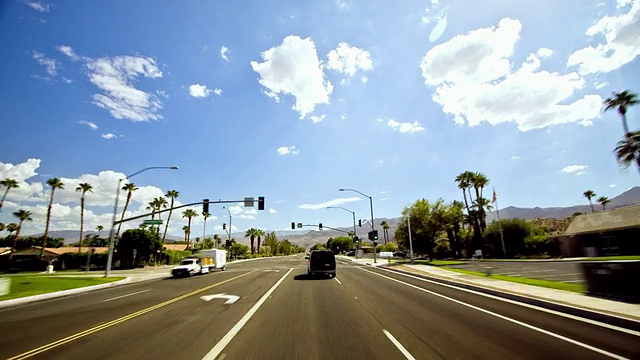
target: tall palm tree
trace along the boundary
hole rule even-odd
[[[605,196],[602,196],[597,199],[597,200],[602,206],[603,207],[603,211],[606,210],[606,205],[612,201]]]
[[[583,193],[583,196],[587,198],[590,204],[593,213],[595,211],[594,208],[592,201],[592,198],[594,198],[597,196],[595,192],[591,190],[588,190]]]
[[[15,223],[10,223],[6,225],[6,231],[10,232],[9,233],[9,237],[11,237],[13,232],[16,232],[18,228],[18,225]]]
[[[19,210],[19,211],[13,213],[14,216],[19,219],[19,224],[17,227],[16,234],[14,238],[9,258],[10,261],[12,257],[15,251],[15,250],[20,233],[21,228],[24,221],[32,221],[31,217],[32,213],[28,211],[23,210]]]
[[[214,243],[216,248],[219,248],[221,243],[221,239],[219,235],[218,234],[214,234],[213,239]]]
[[[383,229],[384,243],[385,244],[387,244],[389,240],[388,234],[388,230],[391,228],[386,220],[381,222],[381,225]]]
[[[162,215],[158,212],[163,208],[167,208],[168,203],[164,197],[157,197],[159,198],[155,198],[150,202],[149,203],[149,207],[148,205],[147,210],[151,210],[152,212],[152,219],[156,218],[154,217],[157,212],[160,220]],[[158,225],[156,228],[156,231],[159,235],[159,230],[160,226]],[[153,224],[151,227],[152,231],[154,229]]]
[[[636,131],[627,134],[627,136],[623,140],[619,141],[615,150],[616,156],[619,164],[626,168],[630,166],[634,161],[637,165],[640,171],[640,131]]]
[[[212,215],[208,212],[203,212],[202,214],[204,219],[203,234],[203,242],[206,236],[206,224],[207,218],[211,216]]]
[[[46,243],[47,239],[50,222],[51,213],[54,195],[56,189],[64,189],[64,185],[60,179],[56,178],[51,178],[47,180],[47,185],[51,186],[51,194],[47,212],[46,221],[45,231],[43,235],[42,246],[40,253],[39,258],[43,258],[44,248],[46,247]]]
[[[455,181],[457,184],[458,188],[462,190],[464,199],[465,207],[467,210],[467,215],[468,213],[469,215],[470,211],[469,203],[467,199],[467,189],[469,189],[471,185],[471,179],[473,175],[473,173],[469,171],[464,171],[464,172],[460,174],[456,177]],[[471,197],[471,194],[468,195]]]
[[[118,226],[118,228],[116,232],[116,235],[118,235],[121,229],[122,224],[122,220],[123,220],[127,209],[129,204],[132,197],[132,193],[137,190],[140,189],[133,183],[127,183],[121,188],[123,191],[127,191],[127,196],[126,200],[121,217],[121,221]]]
[[[479,172],[475,172],[471,177],[470,185],[474,188],[476,194],[475,205],[481,205],[477,208],[479,219],[478,219],[481,231],[486,230],[486,216],[485,207],[488,203],[481,200],[483,197],[483,188],[489,184],[489,180],[483,173]]]
[[[191,224],[192,218],[199,216],[199,215],[195,210],[191,209],[187,209],[183,211],[182,216],[184,218],[188,218],[188,223],[187,240],[186,238],[187,244],[187,248],[190,248],[190,240]]]
[[[96,228],[97,232],[97,236],[100,237],[100,233],[104,228],[105,227],[101,225],[97,225]]]
[[[6,179],[0,180],[0,185],[4,187],[5,187],[5,191],[1,200],[0,201],[0,210],[1,210],[6,197],[11,188],[19,188],[18,182],[16,180],[8,178],[4,178]]]
[[[179,197],[179,192],[175,190],[168,190],[164,196],[170,199],[170,204],[169,211],[163,234],[162,240],[162,244],[166,243],[165,242],[167,232],[173,209],[174,205],[175,198]]]
[[[255,253],[254,242],[257,235],[258,230],[254,228],[251,228],[247,230],[244,236],[245,237],[250,237],[251,253],[253,256]]]
[[[85,206],[85,194],[88,192],[92,192],[92,187],[93,186],[88,183],[82,183],[78,185],[78,187],[74,190],[77,192],[81,192],[81,214],[80,235],[80,239],[78,245],[78,253],[80,253],[83,239],[84,212]]]
[[[618,93],[613,93],[613,96],[604,100],[605,111],[611,110],[617,108],[618,112],[621,117],[625,136],[629,136],[630,132],[627,121],[626,117],[627,109],[631,106],[639,104],[640,100],[638,99],[638,95],[633,93],[628,90],[623,91]]]
[[[260,250],[261,242],[261,237],[264,236],[265,236],[265,232],[263,230],[259,229],[258,228],[256,233],[257,239],[257,251],[259,254]]]
[[[183,230],[185,235],[184,236],[184,241],[187,242],[187,238],[188,236],[190,231],[188,226],[184,225],[186,226],[183,226],[182,230]]]

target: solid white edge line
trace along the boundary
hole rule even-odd
[[[293,270],[291,267],[290,270],[279,279],[254,305],[225,335],[203,358],[203,360],[214,360],[239,332],[248,321],[257,311],[260,307],[275,290]]]
[[[338,278],[334,277],[334,280],[340,284],[341,286],[342,284],[342,283]]]
[[[449,297],[420,287],[415,285],[380,274],[374,272],[366,269],[360,269],[373,274],[402,284],[447,300],[496,317],[507,321],[547,335],[573,344],[618,360],[629,360],[626,358],[621,356],[572,339],[537,327],[499,314]]]
[[[102,303],[111,301],[116,300],[127,297],[135,295],[149,291],[151,289],[148,289],[144,290],[128,294],[112,298],[101,301]]]
[[[411,360],[415,360],[415,359],[404,347],[390,332],[385,329],[383,329],[384,334],[388,337],[391,342],[396,346],[405,357],[406,359]]]
[[[452,285],[430,280],[415,276],[386,269],[379,268],[380,270],[399,275],[441,286],[446,287],[497,300],[551,314],[594,325],[640,337],[640,331],[628,329],[581,317],[574,315],[563,313],[555,310],[543,308],[535,305],[524,303],[518,301],[480,292],[473,290],[459,287]],[[559,304],[561,305],[577,309],[581,309],[565,304]],[[592,311],[599,314],[608,315],[610,314],[600,313],[602,312]],[[636,320],[617,317],[618,318],[632,321]]]

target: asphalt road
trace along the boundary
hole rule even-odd
[[[336,279],[306,277],[306,262],[301,256],[259,260],[229,265],[227,271],[189,278],[152,280],[8,309],[0,310],[0,358],[81,359],[413,359],[575,359],[640,358],[640,333],[590,323],[432,283],[383,270],[340,263]],[[226,299],[215,298],[205,302],[201,297],[221,293],[240,296],[236,303],[225,304]]]

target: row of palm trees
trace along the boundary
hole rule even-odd
[[[614,93],[612,97],[605,99],[604,103],[606,112],[607,111],[616,109],[621,117],[624,134],[624,138],[618,142],[614,152],[619,163],[626,168],[635,162],[640,172],[640,131],[630,131],[626,117],[629,107],[640,104],[640,100],[636,94],[628,90],[625,90],[618,93]]]
[[[592,198],[598,197],[597,196],[595,192],[591,190],[588,190],[583,193],[583,196],[587,198],[590,204],[592,212],[595,212],[594,206],[592,200]],[[601,196],[595,200],[598,202],[601,206],[602,204],[602,211],[606,210],[606,205],[612,201],[607,197],[605,196]]]

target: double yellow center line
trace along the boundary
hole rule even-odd
[[[258,270],[253,270],[246,273],[214,284],[191,292],[166,301],[122,317],[69,336],[50,343],[10,358],[8,360],[26,359],[65,344],[100,331],[150,312],[174,303],[200,293],[224,284],[248,275]]]

